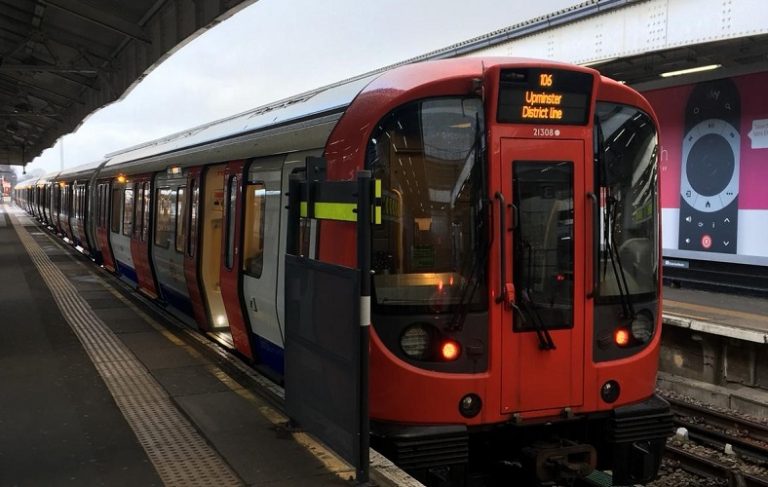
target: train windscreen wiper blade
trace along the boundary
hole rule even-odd
[[[519,309],[523,317],[528,316],[528,321],[530,321],[537,335],[540,350],[555,350],[556,346],[553,340],[538,311],[538,306],[532,297],[533,291],[530,286],[530,280],[533,273],[533,246],[526,240],[523,244],[526,250],[523,254],[526,258],[528,266],[526,284],[521,291],[520,295],[521,299],[521,305]]]
[[[604,226],[604,247],[611,264],[618,292],[621,300],[622,310],[625,317],[630,319],[634,317],[634,309],[630,292],[621,258],[617,248],[615,238],[617,221],[616,214],[618,207],[618,200],[609,193],[606,198],[606,206]],[[604,263],[603,274],[603,281],[605,281],[605,273],[607,270],[607,263]]]
[[[449,330],[460,331],[463,327],[471,303],[480,284],[480,276],[487,263],[487,257],[490,252],[491,240],[483,238],[486,244],[481,255],[470,253],[473,263],[468,277],[462,287],[459,300],[449,323]],[[480,121],[476,113],[475,118],[475,125],[474,142],[466,158],[462,171],[463,178],[459,177],[458,181],[462,184],[471,177],[471,171],[466,171],[468,161],[473,160],[472,170],[480,171],[480,187],[486,187],[484,164],[485,147],[483,140]],[[477,228],[482,232],[488,222],[488,204],[483,204],[479,216],[479,221],[484,223],[483,228]],[[452,207],[455,201],[452,198]],[[452,194],[457,193],[455,190]]]

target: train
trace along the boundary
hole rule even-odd
[[[0,202],[6,197],[11,197],[13,188],[17,181],[17,174],[10,166],[6,165],[0,165]]]
[[[589,474],[594,468],[612,470],[614,485],[643,483],[655,478],[672,425],[668,403],[654,393],[661,334],[661,281],[657,119],[642,95],[590,68],[534,59],[469,57],[407,64],[361,76],[120,151],[99,160],[16,185],[14,201],[68,242],[188,324],[225,346],[278,382],[284,374],[284,285],[289,179],[306,171],[307,157],[324,157],[328,181],[349,181],[366,168],[381,185],[381,221],[371,230],[372,307],[369,355],[371,443],[418,478],[436,485],[468,484],[492,471],[497,478],[530,478],[530,485],[559,482]],[[355,268],[355,223],[301,219],[301,254],[315,260]]]

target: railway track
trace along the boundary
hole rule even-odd
[[[717,450],[724,451],[726,444],[730,445],[736,455],[758,465],[768,465],[768,425],[731,415],[698,405],[675,399],[669,399],[672,409],[676,417],[675,424],[687,428],[691,439]]]
[[[768,487],[768,478],[763,477],[740,471],[734,468],[733,464],[726,463],[710,457],[695,453],[679,447],[667,444],[665,455],[667,459],[678,462],[681,469],[700,477],[724,480],[728,481],[728,487]]]
[[[665,456],[669,460],[677,462],[681,469],[696,475],[708,478],[726,480],[729,487],[768,487],[768,477],[762,467],[768,466],[768,427],[767,425],[680,400],[668,398],[678,426],[685,427],[688,431],[688,438],[699,447],[688,448],[668,443]]]

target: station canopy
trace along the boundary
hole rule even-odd
[[[45,149],[53,146],[58,138],[73,131],[93,111],[122,97],[149,71],[177,47],[256,0],[98,0],[0,0],[0,164],[21,165],[31,161]]]
[[[616,80],[622,81],[638,89],[649,89],[664,83],[660,78],[662,74],[710,65],[720,65],[721,69],[711,73],[715,76],[734,76],[756,72],[764,72],[768,67],[768,35],[761,34],[692,45],[622,57],[590,65],[605,75]]]
[[[180,45],[257,0],[0,0],[0,165],[28,163],[63,135],[74,131],[91,112],[122,97],[144,76]],[[690,30],[693,38],[680,40],[677,45],[657,45],[647,50],[634,48],[600,61],[590,60],[591,51],[586,47],[574,57],[550,49],[579,45],[578,40],[598,38],[592,31],[603,27],[605,17],[624,25],[614,14],[639,15],[654,19],[659,17],[655,4],[638,0],[589,0],[571,7],[407,60],[400,64],[440,58],[473,55],[515,55],[550,58],[592,66],[605,75],[642,90],[667,82],[659,77],[663,73],[710,64],[723,67],[708,76],[731,76],[766,70],[768,59],[768,28],[750,15],[722,13],[723,32]],[[678,17],[666,16],[664,22],[673,23],[692,16],[699,4],[684,3]],[[550,33],[568,41],[554,46],[547,40]],[[636,31],[630,37],[645,38],[647,32]],[[651,28],[643,24],[640,30]],[[599,49],[610,50],[601,44]]]

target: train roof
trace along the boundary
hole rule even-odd
[[[31,177],[29,178],[28,178],[18,182],[15,187],[17,189],[23,189],[28,187],[35,186],[37,182],[40,178],[38,177]]]
[[[62,179],[72,180],[90,176],[99,168],[110,160],[107,158],[103,158],[95,161],[68,168],[59,173],[57,177]]]
[[[207,145],[219,141],[299,121],[310,117],[342,111],[368,83],[382,73],[376,72],[331,85],[266,105],[229,117],[119,151],[108,154],[109,162],[105,165],[106,170],[129,162],[141,160],[194,147]]]

